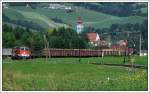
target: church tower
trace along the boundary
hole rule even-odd
[[[84,27],[83,26],[83,22],[81,17],[78,17],[77,22],[76,30],[78,34],[79,33],[82,32]]]

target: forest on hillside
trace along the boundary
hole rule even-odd
[[[63,10],[52,10],[44,8],[42,8],[49,5],[49,3],[33,2],[19,2],[13,3],[5,3],[8,4],[12,9],[5,9],[5,13],[4,11],[2,15],[3,21],[2,37],[3,39],[3,48],[11,48],[17,46],[25,45],[31,47],[33,50],[37,49],[41,49],[45,47],[44,42],[45,44],[44,37],[42,36],[46,35],[47,40],[49,43],[49,47],[52,48],[64,48],[68,49],[75,48],[85,48],[83,49],[92,48],[97,48],[90,45],[89,44],[86,36],[88,32],[97,32],[102,40],[105,40],[114,44],[118,41],[127,39],[129,43],[129,47],[133,47],[133,43],[135,44],[135,48],[138,52],[139,50],[139,36],[141,33],[142,41],[142,49],[147,51],[148,47],[148,21],[147,16],[148,18],[147,7],[147,3],[131,3],[133,2],[127,3],[123,2],[113,3],[109,3],[103,2],[97,3],[93,2],[89,3],[55,3],[58,4],[63,5],[67,5],[75,7],[79,10],[77,11],[67,12]],[[84,30],[81,34],[77,34],[76,30],[74,25],[76,24],[76,18],[78,13],[81,13],[86,24],[84,24]],[[57,23],[62,24],[67,24],[69,27],[66,28],[62,26],[62,27],[53,28],[51,27],[43,27],[47,25],[48,24],[44,24],[45,20],[47,21],[45,22],[52,25]],[[33,13],[36,18],[36,19],[28,16],[33,15]],[[102,25],[107,25],[107,24],[111,25],[106,27],[105,26],[99,27]],[[29,4],[31,8],[27,8],[26,5]],[[43,15],[39,17],[39,14],[43,14]],[[84,14],[81,12],[87,13],[89,14]],[[51,20],[48,23],[47,20]],[[21,8],[20,10],[17,8]],[[61,12],[60,14],[58,13]]]
[[[108,36],[111,43],[113,43],[113,41],[118,41],[122,39],[127,39],[129,42],[129,47],[133,47],[131,40],[133,40],[133,41],[136,45],[135,47],[138,52],[139,48],[139,36],[141,32],[142,38],[142,49],[148,49],[148,24],[146,19],[143,23],[144,24],[136,24],[134,25],[129,23],[127,24],[122,25],[118,24],[114,24],[108,29],[95,29],[91,27],[87,28],[85,28],[83,32],[81,34],[77,34],[77,32],[71,28],[66,28],[62,27],[56,30],[57,29],[50,29],[46,32],[36,32],[32,31],[28,28],[25,29],[17,27],[14,28],[5,24],[3,26],[3,34],[2,32],[3,38],[3,47],[5,48],[9,48],[11,47],[25,45],[33,48],[34,49],[38,48],[40,49],[44,48],[44,40],[43,35],[46,35],[47,39],[49,43],[49,47],[52,48],[64,48],[68,49],[83,48],[83,49],[87,48],[91,48],[91,47],[88,43],[87,37],[86,37],[88,32],[97,32],[103,40],[108,40]],[[129,33],[127,32],[126,32],[122,34],[117,34],[117,32],[122,32],[124,31],[128,31],[133,32],[130,36],[126,35]],[[103,33],[107,33],[107,35],[103,35]],[[136,34],[134,32],[140,32]]]

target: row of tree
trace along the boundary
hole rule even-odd
[[[30,47],[34,49],[41,49],[45,47],[44,35],[45,35],[47,40],[49,43],[49,47],[52,48],[62,48],[66,49],[79,48],[91,48],[88,43],[87,37],[87,33],[92,31],[97,32],[100,36],[101,39],[105,40],[114,44],[118,41],[121,40],[128,39],[131,44],[130,43],[130,47],[133,47],[133,42],[136,46],[135,45],[136,50],[139,50],[139,37],[141,32],[142,38],[142,49],[148,49],[148,21],[146,20],[141,24],[137,24],[139,23],[133,24],[128,23],[126,24],[113,24],[110,28],[96,29],[92,27],[85,28],[83,32],[81,34],[77,34],[77,32],[71,28],[64,28],[64,27],[57,29],[50,29],[47,31],[33,31],[27,28],[28,29],[24,29],[19,27],[15,27],[9,26],[5,24],[3,26],[3,31],[2,35],[3,41],[3,47],[6,48],[10,48],[16,46],[20,46],[25,45]],[[139,33],[136,33],[137,32]]]
[[[47,40],[49,43],[49,47],[52,48],[62,48],[66,49],[79,48],[86,48],[87,46],[87,41],[85,40],[76,33],[77,32],[70,28],[65,28],[63,27],[56,30],[57,29],[50,29],[49,31],[45,32],[34,32],[29,29],[25,29],[17,27],[14,27],[14,28],[5,24],[3,26],[3,31],[2,35],[3,41],[3,47],[6,48],[11,48],[17,46],[23,46],[23,45],[31,47],[34,50],[41,49],[45,47],[44,35],[45,35]]]
[[[32,31],[28,29],[24,29],[19,27],[15,27],[9,26],[5,24],[3,25],[2,40],[3,40],[2,42],[3,44],[1,45],[5,48],[11,48],[17,46],[25,46],[23,45],[28,46],[32,48],[34,48],[32,49],[39,47],[37,48],[42,48],[44,44],[43,45],[43,40],[41,34],[40,36],[39,32],[32,32]]]
[[[62,27],[62,28],[57,29],[59,30],[54,29],[50,35],[48,33],[47,35],[49,42],[51,48],[61,48],[66,49],[64,48],[70,49],[74,49],[81,48],[85,49],[87,46],[87,41],[81,37],[81,36],[77,34],[77,32],[70,28],[66,28]]]

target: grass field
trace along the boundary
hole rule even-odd
[[[123,63],[123,57],[105,57],[102,59],[101,57],[97,58],[98,57],[93,57],[91,58],[81,58],[81,62],[78,62],[78,58],[50,58],[46,60],[47,59],[42,58],[27,60],[12,60],[8,58],[7,59],[3,59],[3,90],[145,90],[146,92],[148,85],[147,87],[148,78],[147,73],[147,69],[134,68],[117,66],[95,65],[90,63],[96,62],[97,63],[101,62],[106,63],[114,63],[119,64]],[[135,58],[136,64],[140,64],[145,65],[147,66],[148,62],[147,61],[147,57],[140,57],[136,56]]]

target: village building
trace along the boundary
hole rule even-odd
[[[91,32],[87,34],[87,38],[88,38],[90,44],[94,46],[97,46],[105,48],[109,48],[111,46],[111,42],[109,42],[100,38],[99,34],[95,32]]]
[[[100,38],[98,34],[99,33],[93,32],[91,32],[87,34],[87,37],[89,41],[89,43],[95,46],[99,46],[98,45],[100,42]]]
[[[62,5],[62,4],[55,4],[55,3],[50,3],[49,6],[47,8],[49,8],[49,9],[64,9],[64,10],[71,10],[72,8],[71,6]],[[45,8],[46,8],[46,7]]]
[[[123,46],[127,46],[127,42],[125,40],[121,40],[117,42],[118,45]]]

